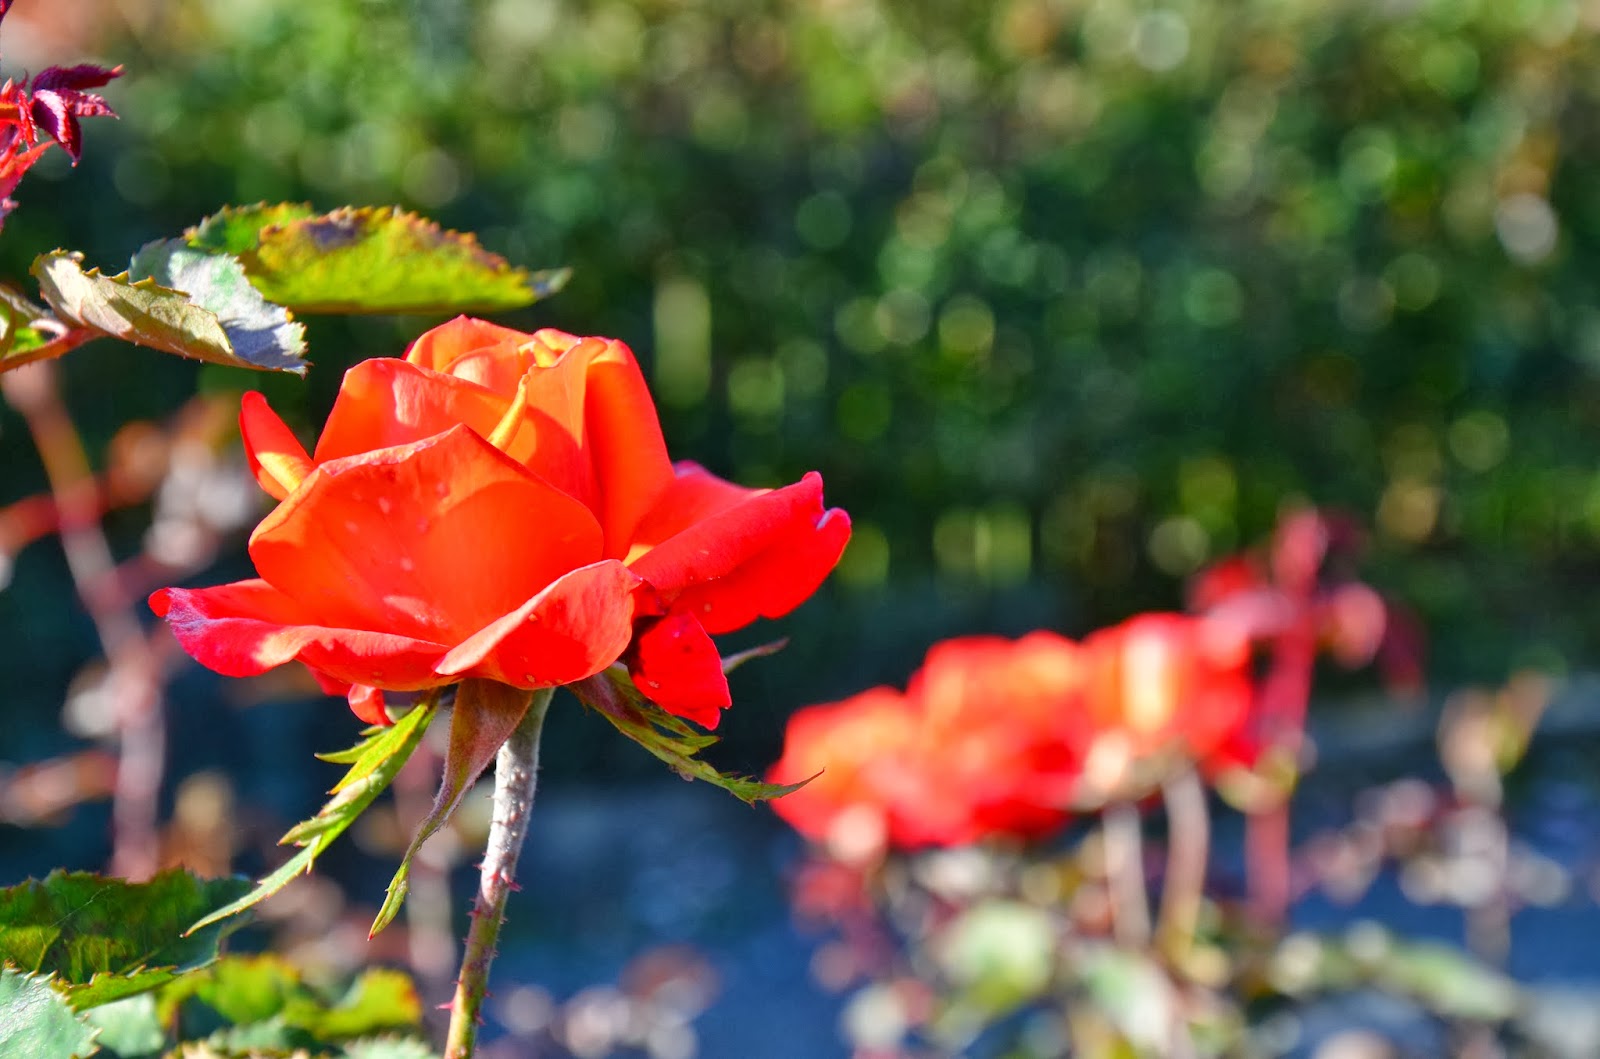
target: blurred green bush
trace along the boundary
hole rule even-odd
[[[623,336],[647,363],[675,450],[749,483],[776,482],[817,467],[858,528],[835,594],[878,616],[884,599],[920,615],[930,599],[1048,597],[1076,631],[1179,598],[1178,577],[1268,531],[1281,504],[1297,499],[1349,508],[1376,527],[1373,581],[1414,604],[1432,633],[1436,668],[1454,678],[1497,676],[1513,662],[1577,663],[1600,647],[1588,591],[1600,541],[1600,199],[1592,175],[1600,161],[1600,12],[1576,0],[1003,0],[407,0],[312,4],[278,0],[103,1],[91,53],[129,68],[109,90],[123,121],[93,128],[81,168],[27,184],[0,247],[5,272],[60,243],[107,265],[228,201],[399,202],[465,229],[520,264],[577,266],[568,291],[512,322]],[[122,349],[70,363],[85,416],[105,419],[178,402],[195,371]],[[313,321],[311,383],[269,382],[273,398],[314,423],[351,359],[397,350],[417,321]],[[13,50],[49,41],[50,3],[21,0],[3,42],[11,69],[86,56]],[[108,372],[128,380],[119,402],[93,396]],[[903,676],[926,640],[884,672]]]

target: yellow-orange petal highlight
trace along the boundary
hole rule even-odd
[[[248,391],[243,395],[239,422],[248,464],[258,483],[268,494],[281,501],[285,499],[313,469],[313,464],[304,447],[289,428],[271,408],[263,395],[255,391]]]

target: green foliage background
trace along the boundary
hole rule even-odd
[[[674,451],[751,484],[784,482],[817,467],[858,528],[832,597],[788,624],[798,645],[765,692],[778,703],[902,677],[935,634],[1053,620],[1075,633],[1147,606],[1177,606],[1181,576],[1268,531],[1281,505],[1295,498],[1347,508],[1375,526],[1371,580],[1413,605],[1431,632],[1433,668],[1451,678],[1497,678],[1517,662],[1583,665],[1598,645],[1586,587],[1600,543],[1600,292],[1600,201],[1591,175],[1600,161],[1600,14],[1574,0],[1093,0],[466,0],[311,4],[277,0],[102,4],[105,26],[92,51],[130,71],[107,91],[123,120],[93,123],[80,169],[25,183],[0,245],[3,270],[20,275],[34,253],[67,244],[113,266],[145,239],[172,234],[224,202],[307,199],[319,206],[398,202],[482,237],[519,265],[577,267],[564,294],[506,322],[623,336],[647,363]],[[195,385],[197,368],[110,346],[72,357],[73,399],[103,437],[121,417],[173,406]],[[398,350],[417,321],[311,321],[311,379],[268,381],[275,403],[315,423],[350,360]],[[38,53],[30,67],[86,56]]]

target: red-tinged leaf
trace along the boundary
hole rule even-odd
[[[81,155],[81,130],[79,119],[87,117],[116,117],[115,112],[101,96],[82,90],[102,85],[121,74],[123,68],[108,69],[90,64],[48,68],[33,80],[27,107],[23,108],[36,127],[44,130],[67,151],[75,166]],[[30,129],[26,137],[31,140],[35,134]]]
[[[64,90],[81,92],[87,89],[103,86],[124,73],[121,64],[111,69],[94,64],[77,64],[69,67],[49,66],[33,78],[32,87],[35,92],[43,90]]]
[[[423,844],[445,824],[484,770],[526,715],[535,693],[489,680],[471,679],[459,684],[452,713],[450,737],[441,785],[429,815],[422,821],[388,888],[386,897],[369,933],[374,936],[394,919],[408,891],[410,864]]]

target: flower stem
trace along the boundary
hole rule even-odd
[[[525,838],[535,793],[541,730],[554,689],[536,690],[524,719],[497,752],[492,820],[481,870],[480,883],[452,1006],[444,1059],[470,1059],[474,1051],[490,969],[522,845]]]
[[[1159,916],[1158,940],[1169,958],[1182,968],[1193,944],[1202,905],[1209,848],[1209,820],[1204,789],[1195,770],[1191,766],[1167,781],[1163,789],[1168,821],[1168,855]]]
[[[1148,902],[1142,853],[1142,828],[1138,809],[1132,802],[1116,801],[1105,807],[1102,814],[1107,881],[1110,892],[1113,930],[1117,941],[1131,949],[1142,949],[1148,944],[1150,933]]]

